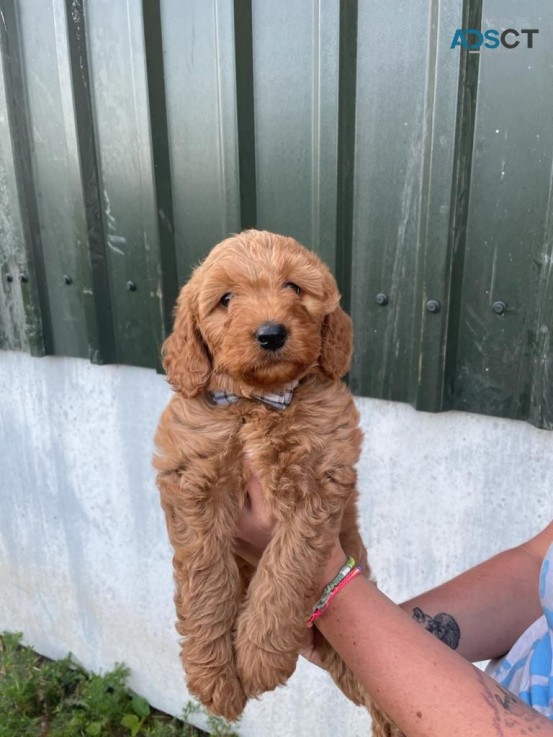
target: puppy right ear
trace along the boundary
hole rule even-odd
[[[162,349],[163,364],[170,384],[180,393],[189,398],[196,396],[201,392],[208,383],[211,371],[211,363],[197,325],[196,315],[197,309],[192,283],[183,287],[178,298],[175,310],[175,319],[173,331],[163,344]]]

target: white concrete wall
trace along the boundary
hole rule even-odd
[[[150,463],[153,431],[170,391],[163,378],[150,370],[116,366],[96,367],[83,360],[53,357],[37,359],[18,353],[0,352],[0,629],[23,631],[27,642],[44,654],[57,658],[71,651],[84,666],[101,672],[122,661],[132,669],[131,686],[160,708],[178,714],[188,699],[183,683],[173,622],[171,555]],[[360,398],[366,446],[360,467],[363,531],[381,587],[397,601],[431,586],[500,550],[535,533],[553,517],[553,435],[524,423],[452,412],[438,415],[417,413],[410,406]],[[273,734],[282,737],[360,737],[369,733],[368,716],[345,700],[322,671],[302,662],[289,685],[248,706],[238,731],[244,737]]]

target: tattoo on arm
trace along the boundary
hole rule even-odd
[[[494,697],[498,704],[500,704],[503,710],[517,716],[524,716],[527,712],[527,705],[512,693],[499,684],[496,685],[497,689],[500,693],[495,693]]]
[[[478,676],[483,688],[481,693],[493,712],[492,720],[494,729],[498,737],[506,737],[511,733],[529,735],[540,733],[544,730],[550,735],[549,720],[502,686],[496,683],[490,683],[486,681],[484,674],[478,671]]]
[[[425,627],[425,629],[454,650],[458,647],[460,639],[460,629],[458,624],[454,618],[449,614],[445,613],[440,613],[432,617],[422,611],[419,607],[414,607],[412,618],[417,622]]]

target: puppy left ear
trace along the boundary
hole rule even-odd
[[[322,339],[321,352],[319,358],[319,367],[326,376],[335,380],[344,376],[349,371],[353,348],[353,330],[351,318],[338,304],[333,311],[326,315],[322,328]]]

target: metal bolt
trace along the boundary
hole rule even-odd
[[[137,287],[137,286],[135,282],[131,280],[130,280],[126,282],[126,287],[128,291],[136,291]]]
[[[377,304],[381,306],[386,306],[389,302],[389,298],[387,294],[383,293],[378,293],[375,299]]]
[[[66,274],[63,278],[64,278],[64,282],[67,286],[68,285],[72,284],[73,280],[72,277]]]
[[[11,273],[7,273],[9,274],[6,274],[6,279],[9,283],[13,282],[14,278],[12,274]]]
[[[27,283],[29,280],[29,278],[27,274],[22,273],[19,278],[22,283]]]
[[[494,302],[492,306],[493,311],[498,315],[502,315],[506,312],[507,308],[507,304],[503,301],[501,300],[497,300],[499,301]]]
[[[426,310],[431,313],[437,313],[439,312],[441,308],[441,304],[438,300],[432,299],[431,299],[426,302]]]

